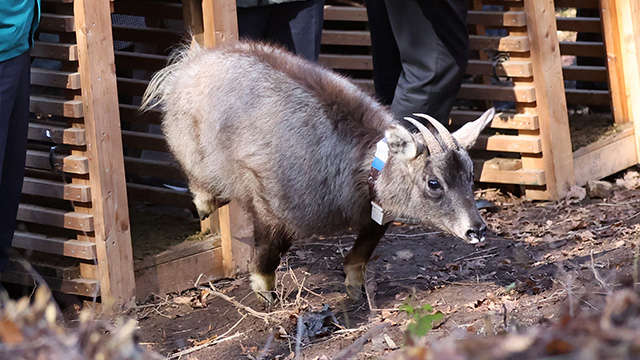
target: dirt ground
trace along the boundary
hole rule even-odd
[[[280,303],[269,310],[251,293],[247,276],[223,280],[202,286],[185,292],[151,300],[129,311],[128,315],[138,320],[141,343],[164,356],[186,359],[294,359],[297,345],[300,359],[373,358],[399,354],[404,344],[416,338],[408,335],[407,326],[412,320],[407,311],[429,305],[443,317],[432,322],[433,327],[421,341],[434,341],[462,333],[484,336],[513,333],[534,327],[544,329],[568,314],[602,314],[606,295],[638,280],[634,275],[638,257],[637,236],[640,225],[640,176],[633,170],[609,179],[614,187],[603,194],[586,194],[582,188],[574,188],[567,199],[559,202],[533,202],[503,194],[494,189],[479,190],[477,196],[493,203],[495,207],[482,211],[491,232],[480,246],[469,245],[442,233],[411,225],[394,224],[380,243],[367,269],[367,298],[354,302],[345,296],[341,260],[354,239],[351,235],[306,239],[296,242],[284,259],[277,274]],[[348,348],[353,354],[338,354]]]

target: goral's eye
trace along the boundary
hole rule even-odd
[[[436,180],[428,180],[428,185],[429,189],[433,190],[437,190],[442,188],[441,184]]]

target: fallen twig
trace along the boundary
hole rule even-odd
[[[275,313],[266,313],[257,311],[248,306],[244,305],[232,298],[220,292],[215,288],[210,281],[210,288],[208,291],[210,294],[223,299],[229,302],[238,308],[245,311],[249,314],[255,317],[259,318],[268,323],[270,318]]]
[[[199,350],[212,345],[218,344],[225,341],[244,335],[244,332],[240,333],[241,332],[237,332],[233,335],[225,338],[219,338],[198,346],[193,347],[179,352],[171,355],[172,356],[167,357],[167,359],[171,359],[178,358],[182,356]]]
[[[607,291],[607,294],[611,294],[612,292],[610,287],[600,276],[594,265],[593,249],[591,249],[590,254],[591,263],[590,266],[595,278],[601,285],[604,290]]]
[[[355,357],[362,349],[362,348],[369,339],[376,335],[384,328],[390,324],[388,323],[384,323],[370,329],[361,337],[353,343],[332,358],[334,360],[342,360],[351,359]]]

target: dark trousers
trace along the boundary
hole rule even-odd
[[[257,40],[261,40],[285,46],[288,50],[311,61],[317,61],[319,56],[323,22],[324,0],[308,0],[306,1],[297,1],[271,5],[244,8],[237,7],[239,34],[240,38]]]
[[[20,199],[25,169],[29,108],[30,64],[30,55],[28,51],[14,58],[0,62],[0,214],[0,272],[6,267],[12,240],[16,224],[16,216]]]
[[[466,23],[467,2],[463,0],[444,0],[432,1],[410,0],[365,0],[372,39],[373,75],[376,94],[380,101],[389,105],[396,118],[401,119],[416,112],[426,113],[443,122],[447,122],[452,107],[461,85],[468,61],[469,53],[469,41]]]

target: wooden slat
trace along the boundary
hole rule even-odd
[[[606,48],[606,63],[609,81],[609,89],[611,93],[612,112],[616,125],[630,121],[629,110],[626,94],[625,76],[624,72],[623,59],[619,54],[622,54],[622,46],[619,35],[619,22],[615,0],[601,0],[601,13],[604,32],[603,37]]]
[[[168,146],[165,139],[163,135],[160,134],[144,133],[132,131],[124,130],[122,132],[123,143],[126,148],[131,148],[147,150],[151,150],[163,152],[168,152]]]
[[[94,280],[78,278],[79,279],[62,279],[45,276],[41,276],[52,290],[70,294],[90,297],[99,296],[100,294],[98,281]],[[3,281],[29,286],[34,286],[32,285],[38,281],[33,276],[27,273],[7,270],[3,272]]]
[[[498,76],[505,77],[531,77],[533,72],[530,61],[518,60],[509,60],[496,65],[496,72]],[[493,62],[485,60],[475,60],[473,59],[469,61],[466,72],[468,74],[483,75],[487,75],[491,76],[494,75],[493,68]]]
[[[89,174],[89,162],[87,157],[76,155],[68,155],[56,154],[54,157],[54,163],[58,166],[62,166],[62,171],[76,174]],[[51,170],[50,157],[48,152],[33,150],[27,150],[26,166],[41,169]]]
[[[138,184],[128,183],[127,186],[129,200],[137,200],[162,205],[169,205],[182,208],[191,209],[195,209],[195,205],[193,204],[191,195],[188,193],[184,193],[165,188],[155,187]]]
[[[363,46],[370,46],[371,42],[370,33],[367,31],[356,31],[334,30],[323,30],[321,43],[328,45],[340,45]]]
[[[159,55],[135,53],[120,51],[115,51],[115,63],[117,68],[134,69],[142,69],[152,71],[156,71],[164,68],[167,62],[168,58],[167,56]]]
[[[610,105],[611,100],[609,91],[605,90],[594,90],[572,89],[566,89],[565,91],[568,103],[573,104],[588,105],[597,106]]]
[[[372,59],[370,55],[353,55],[331,54],[320,54],[319,60],[320,64],[331,68],[338,69],[365,70],[372,70],[373,68]]]
[[[75,184],[66,184],[56,181],[29,177],[25,177],[23,184],[22,193],[27,194],[48,197],[80,202],[91,202],[91,193],[89,185]]]
[[[161,113],[157,110],[151,110],[141,113],[138,106],[125,104],[119,104],[120,115],[121,121],[126,122],[138,123],[145,124],[161,124]]]
[[[527,135],[521,135],[517,136],[509,135],[493,135],[489,136],[481,134],[473,148],[479,150],[526,153],[535,154],[542,152],[542,146],[540,137]]]
[[[202,11],[202,18],[204,34],[204,45],[208,47],[214,46],[226,41],[236,41],[239,39],[238,30],[236,0],[202,0],[200,4]]]
[[[88,241],[80,241],[73,239],[67,239],[51,237],[44,235],[31,233],[20,231],[15,231],[13,239],[12,246],[18,248],[64,256],[81,259],[91,260],[95,260],[95,244]]]
[[[77,45],[73,44],[50,43],[46,42],[39,41],[35,41],[32,49],[31,50],[31,56],[38,58],[43,58],[59,60],[74,61],[78,61]]]
[[[118,111],[118,101],[115,71],[104,71],[115,68],[112,38],[107,35],[111,33],[110,3],[85,0],[75,0],[74,5],[76,28],[87,30],[77,33],[79,69],[82,75],[82,94],[84,105],[84,115],[87,144],[87,153],[91,158],[89,183],[92,193],[92,211],[96,218],[95,237],[97,261],[99,265],[100,290],[104,301],[117,306],[129,306],[135,302],[135,287],[132,250],[124,165]]]
[[[608,82],[608,75],[607,70],[605,66],[563,66],[563,78],[566,80],[580,80],[585,81],[604,82]]]
[[[590,57],[601,57],[605,56],[605,50],[604,46],[602,42],[591,42],[579,41],[573,42],[565,41],[560,43],[560,51],[562,55],[570,55]]]
[[[563,31],[571,31],[591,33],[602,33],[602,27],[601,22],[599,18],[575,17],[556,17],[558,30]]]
[[[150,81],[144,80],[134,79],[119,77],[117,79],[118,94],[123,95],[142,96],[144,93]]]
[[[142,14],[146,17],[165,19],[183,20],[182,13],[182,6],[178,3],[174,3],[154,1],[113,1],[114,9],[114,13],[119,14],[139,16]]]
[[[528,86],[524,85],[514,86],[487,85],[483,84],[463,84],[458,94],[459,98],[479,100],[488,100],[511,101],[530,103],[536,101],[536,95],[534,86]]]
[[[469,9],[467,17],[467,24],[484,25],[490,27],[519,27],[526,26],[526,17],[524,11],[508,11],[504,12],[500,11],[492,11],[470,10]]]
[[[599,4],[598,0],[555,0],[555,2],[554,3],[556,7],[575,7],[582,8],[595,9],[599,8]]]
[[[164,50],[177,45],[184,39],[182,34],[171,30],[155,28],[118,25],[113,24],[112,27],[113,39],[117,40],[142,43],[149,43],[158,46],[158,50]]]
[[[574,165],[576,177],[576,183],[581,186],[586,184],[590,180],[600,179],[625,169],[638,163],[635,138],[633,126],[629,124],[622,132],[610,137],[588,145],[579,149],[574,152]]]
[[[538,119],[537,115],[531,114],[497,113],[490,126],[491,128],[508,129],[535,130],[539,128]],[[475,111],[453,110],[451,113],[451,119],[450,124],[456,127],[461,126],[466,123],[477,119],[483,112]]]
[[[544,171],[535,169],[527,170],[522,169],[514,170],[501,170],[499,167],[495,166],[495,160],[490,160],[484,161],[478,160],[474,160],[474,168],[475,180],[480,182],[491,183],[514,184],[536,186],[541,186],[546,184],[546,177]]]
[[[34,140],[48,142],[53,142],[57,144],[62,144],[80,146],[85,145],[85,134],[84,129],[78,128],[65,128],[61,126],[30,122],[29,126],[28,137],[29,140]],[[48,132],[50,138],[46,136]]]
[[[76,118],[80,118],[84,116],[83,109],[83,103],[79,100],[70,100],[32,95],[30,98],[30,111],[39,114],[46,114]]]
[[[80,89],[80,73],[76,72],[71,72],[50,70],[32,67],[31,70],[31,85],[38,85],[76,90]]]
[[[530,50],[529,39],[525,36],[507,36],[501,37],[499,36],[469,35],[470,47],[473,50],[493,49],[508,52],[525,52]]]
[[[368,20],[366,9],[364,7],[344,6],[331,5],[327,5],[324,9],[324,21],[360,21],[364,22]]]
[[[64,15],[48,13],[42,13],[39,28],[40,31],[65,32],[75,32],[75,26],[74,19],[72,15]]]
[[[133,174],[151,176],[164,179],[184,179],[184,176],[178,166],[173,164],[161,161],[142,159],[130,157],[125,157],[125,166],[127,174]]]
[[[29,222],[86,232],[90,232],[94,231],[94,216],[90,214],[75,212],[70,212],[62,210],[48,208],[30,204],[20,204],[17,218],[21,221]]]

